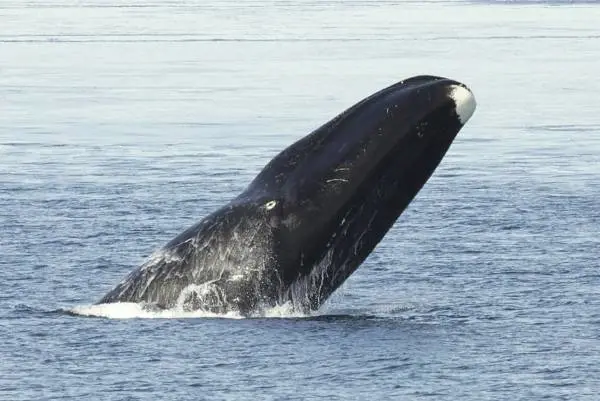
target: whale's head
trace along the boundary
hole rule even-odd
[[[464,84],[448,79],[431,76],[418,76],[395,84],[368,97],[283,151],[268,164],[239,198],[238,202],[250,202],[269,222],[268,229],[275,244],[276,280],[280,284],[279,295],[281,303],[289,300],[305,309],[316,309],[365,259],[394,223],[432,174],[460,130],[473,114],[476,104],[473,94]]]

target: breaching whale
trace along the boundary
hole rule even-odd
[[[474,112],[476,103],[470,89],[456,81],[436,76],[418,76],[397,83],[366,98],[284,150],[272,159],[241,194],[170,241],[102,298],[98,303],[141,302],[160,308],[198,309],[220,313],[236,311],[246,316],[265,308],[288,303],[296,310],[305,312],[317,309],[358,267],[381,240],[435,170],[457,134]]]

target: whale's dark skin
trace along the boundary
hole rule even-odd
[[[162,308],[182,307],[187,310],[201,309],[216,312],[237,311],[248,316],[266,307],[289,303],[299,311],[316,310],[358,267],[381,240],[435,170],[462,126],[459,102],[453,95],[458,88],[471,95],[462,83],[439,77],[419,76],[397,83],[370,96],[281,152],[267,165],[241,194],[172,240],[101,299],[98,303],[143,302]],[[474,99],[472,103],[467,119],[474,109]]]

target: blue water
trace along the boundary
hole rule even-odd
[[[600,391],[600,207],[600,7],[593,2],[327,1],[214,1],[209,4],[188,0],[3,1],[0,9],[0,400],[230,400],[537,399],[596,400]],[[150,253],[242,190],[273,155],[361,98],[402,78],[424,73],[451,77],[470,85],[478,101],[477,110],[430,181],[372,255],[317,315],[301,316],[275,310],[267,317],[250,319],[178,314],[145,314],[133,307],[96,311],[90,307]],[[102,315],[87,318],[72,312]]]

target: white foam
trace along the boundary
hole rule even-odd
[[[317,312],[309,314],[304,313],[298,311],[294,309],[291,303],[285,303],[285,304],[272,307],[266,309],[256,316],[258,317],[275,318],[302,318],[307,317],[314,316],[318,314]]]
[[[186,311],[180,308],[176,308],[163,310],[155,309],[143,303],[132,303],[125,302],[121,303],[115,303],[77,306],[69,310],[71,313],[84,316],[97,317],[101,317],[113,319],[132,319],[137,318],[152,319],[215,318],[241,319],[245,317],[235,311],[219,314],[200,310],[190,311]],[[285,304],[266,309],[250,317],[283,318],[299,318],[313,316],[298,312],[289,304]]]
[[[178,308],[163,310],[157,310],[150,308],[145,304],[131,303],[122,302],[124,303],[115,303],[77,306],[71,309],[70,312],[79,315],[85,316],[102,317],[114,319],[150,318],[169,319],[175,318],[179,319],[184,318],[224,318],[239,319],[244,318],[238,312],[231,312],[224,314],[218,314],[199,310],[195,311],[186,311]]]
[[[458,85],[453,85],[450,91],[450,96],[453,100],[456,106],[456,111],[460,121],[464,125],[468,121],[473,114],[475,110],[476,106],[476,102],[474,96],[470,90],[462,86]]]

